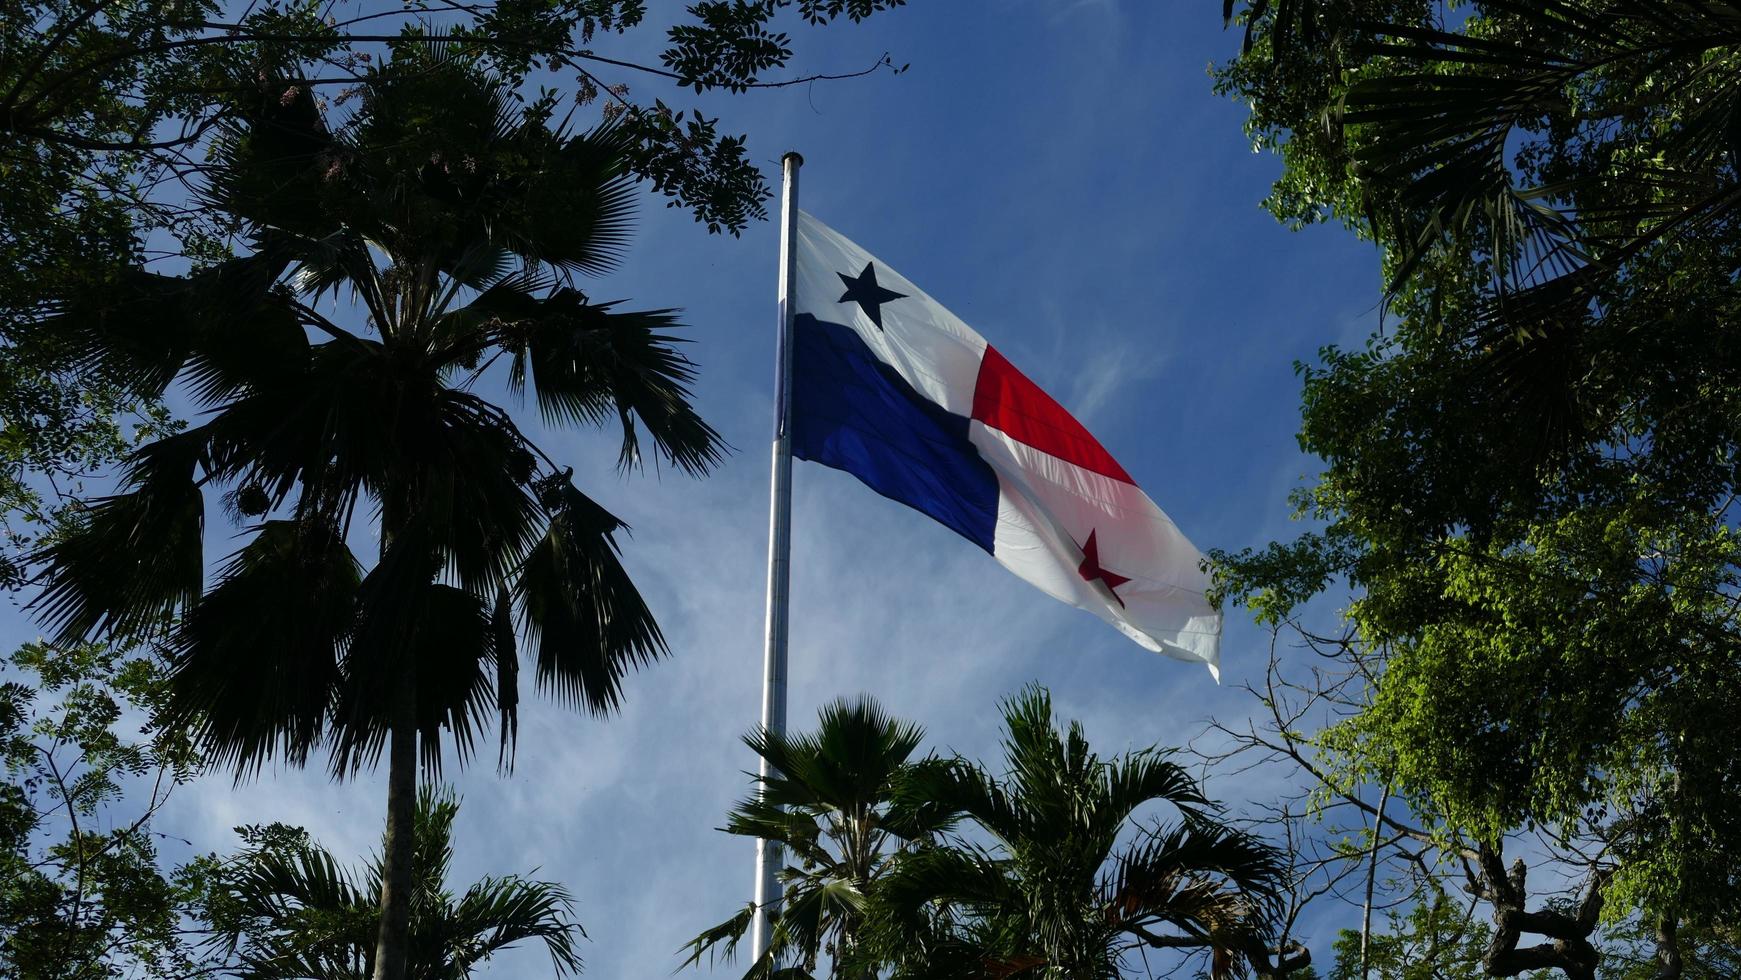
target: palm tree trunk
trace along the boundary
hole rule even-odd
[[[414,847],[413,842],[417,788],[416,678],[413,665],[408,663],[400,675],[391,711],[390,731],[387,822],[383,850],[381,904],[372,980],[406,980]]]

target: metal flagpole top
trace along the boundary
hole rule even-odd
[[[770,519],[761,727],[767,734],[784,735],[786,724],[791,452],[787,426],[791,375],[792,292],[795,275],[795,229],[797,218],[798,171],[803,162],[800,154],[788,151],[782,158],[782,202],[776,351],[774,436],[771,450]],[[767,952],[771,937],[770,911],[777,911],[783,890],[778,876],[784,861],[779,844],[758,838],[752,933],[752,956],[758,960]],[[774,774],[765,758],[759,765],[759,777],[765,781]]]

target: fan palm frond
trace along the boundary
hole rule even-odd
[[[186,363],[185,376],[188,389],[198,403],[208,407],[221,405],[255,391],[280,389],[300,383],[308,371],[311,353],[302,318],[286,295],[265,296],[253,309],[215,319],[201,332]]]
[[[203,198],[216,209],[238,217],[257,228],[281,229],[318,239],[338,230],[346,204],[355,204],[355,191],[349,180],[350,149],[337,142],[307,80],[293,75],[270,74],[239,81],[235,87],[250,94],[240,99],[211,149],[214,166],[208,169]]]
[[[1741,17],[1727,5],[1639,0],[1597,5],[1557,0],[1538,4],[1488,4],[1491,30],[1447,29],[1408,24],[1362,23],[1360,52],[1421,67],[1358,81],[1350,87],[1340,122],[1363,129],[1356,157],[1380,183],[1397,189],[1395,224],[1405,244],[1392,276],[1396,289],[1444,238],[1485,234],[1498,285],[1528,287],[1594,264],[1615,275],[1629,257],[1654,243],[1734,214],[1741,197],[1717,172],[1732,165],[1730,140],[1741,104],[1741,77],[1713,63],[1708,54],[1741,45]],[[1658,127],[1650,153],[1629,149],[1623,158],[1592,143],[1610,164],[1548,184],[1519,187],[1508,153],[1551,118],[1576,133],[1602,121],[1606,114],[1673,117],[1674,124]],[[1632,92],[1621,106],[1595,92]],[[1626,83],[1649,76],[1648,86]]]
[[[352,773],[375,762],[385,744],[391,722],[392,693],[407,673],[413,678],[415,711],[425,771],[440,773],[442,733],[446,729],[462,764],[471,755],[478,734],[495,705],[495,677],[486,668],[494,659],[493,603],[467,590],[430,581],[436,564],[428,528],[421,520],[405,525],[358,588],[357,628],[344,654],[344,682],[339,687],[334,712],[340,723],[333,748],[334,774]]]
[[[523,228],[515,231],[520,243],[517,254],[567,272],[599,276],[617,267],[630,242],[636,195],[635,181],[626,164],[635,140],[622,125],[607,123],[591,131],[563,139],[530,180],[526,199],[530,204]]]
[[[281,242],[285,252],[291,256],[288,284],[293,291],[314,304],[349,289],[364,306],[378,330],[384,331],[391,326],[392,311],[387,299],[388,288],[365,234],[352,227],[343,227],[320,236],[295,235],[276,228],[270,229],[268,241]]]
[[[544,537],[531,548],[514,586],[523,629],[536,649],[537,684],[563,702],[602,714],[616,709],[622,698],[622,681],[627,672],[666,653],[665,641],[643,598],[620,563],[613,535],[625,525],[585,495],[564,476],[547,481],[542,492],[550,518]]]
[[[289,383],[251,390],[219,407],[198,431],[208,440],[213,475],[220,480],[258,487],[275,507],[295,494],[300,512],[342,518],[362,493],[399,491],[398,483],[416,469],[402,435],[425,435],[435,424],[431,419],[436,393],[433,385],[397,369],[391,351],[375,341],[351,338],[313,346],[307,371]]]
[[[251,337],[250,322],[262,320],[269,339],[282,343],[283,299],[274,295],[275,283],[289,261],[280,249],[262,246],[255,254],[227,261],[185,277],[166,276],[140,269],[128,269],[77,294],[57,298],[38,325],[37,334],[66,364],[140,396],[161,397],[189,361],[210,343],[209,356],[238,370],[249,369],[233,353],[243,350]]]
[[[499,408],[469,393],[448,389],[435,396],[432,424],[424,434],[428,444],[412,447],[426,472],[413,505],[419,520],[431,531],[431,545],[460,583],[477,594],[491,596],[509,577],[544,529],[545,515],[535,493],[536,477],[535,448]]]
[[[829,809],[850,809],[856,806],[871,806],[886,798],[891,784],[923,740],[923,727],[893,718],[871,698],[838,699],[822,707],[819,727],[813,732],[785,734],[756,730],[745,736],[744,742],[778,774],[764,782],[763,799],[774,805]]]
[[[340,685],[342,655],[354,628],[361,571],[335,526],[318,522],[272,521],[263,524],[251,542],[233,555],[213,588],[193,605],[173,637],[170,697],[163,722],[191,730],[210,758],[245,775],[274,757],[299,765],[324,740],[334,688]]]
[[[390,153],[357,162],[358,178],[371,187],[373,224],[384,241],[419,241],[436,253],[438,267],[450,274],[475,262],[475,244],[487,242],[531,263],[591,276],[612,270],[626,248],[634,209],[634,182],[626,167],[630,139],[620,127],[609,124],[579,135],[549,129],[540,117],[524,112],[505,83],[450,53],[453,47],[427,43],[403,48],[389,67],[373,73],[361,108],[339,137],[347,145],[392,148]],[[442,126],[432,128],[425,117],[431,105],[441,105]]]
[[[508,381],[512,391],[530,389],[543,415],[552,422],[600,424],[614,417],[621,423],[623,436],[620,464],[628,468],[640,462],[637,423],[644,427],[663,457],[688,473],[703,474],[721,459],[722,444],[718,433],[700,418],[688,401],[695,367],[675,346],[682,340],[661,332],[677,323],[671,310],[617,312],[615,303],[593,304],[575,289],[561,288],[539,301],[498,288],[478,297],[481,309],[498,309],[515,320],[507,320],[503,345],[514,352]]]
[[[35,554],[34,559],[45,567],[40,577],[44,589],[29,605],[64,641],[101,633],[114,637],[131,637],[193,604],[200,594],[204,583],[203,556],[204,502],[194,471],[206,461],[204,441],[195,432],[167,437],[139,450],[127,463],[120,494],[105,498],[84,510],[76,527]]]

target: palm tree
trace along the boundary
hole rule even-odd
[[[622,135],[608,127],[576,135],[548,124],[552,100],[524,104],[441,44],[411,38],[367,78],[351,118],[330,128],[308,84],[264,71],[215,149],[205,201],[249,236],[253,252],[182,279],[136,269],[100,292],[68,298],[41,324],[96,374],[157,396],[177,379],[204,412],[198,425],[145,446],[127,462],[120,492],[88,507],[77,530],[39,553],[43,590],[33,605],[60,637],[137,636],[172,616],[179,625],[154,640],[174,664],[165,725],[188,726],[210,757],[244,777],[272,759],[299,765],[324,747],[339,778],[387,758],[389,774],[376,980],[402,980],[407,959],[417,769],[439,770],[445,732],[463,764],[492,713],[499,719],[500,760],[511,760],[517,728],[519,637],[532,647],[538,685],[563,702],[606,714],[620,702],[624,672],[666,651],[657,623],[620,563],[613,534],[624,525],[574,486],[571,473],[533,446],[506,411],[472,391],[485,374],[533,398],[550,424],[621,422],[621,467],[638,465],[641,428],[669,463],[698,475],[719,459],[720,441],[688,403],[692,367],[664,334],[671,312],[626,312],[580,293],[573,277],[608,271],[626,243],[632,200]],[[208,493],[217,494],[250,536],[206,584],[203,548]],[[315,307],[347,291],[362,319],[348,328]],[[377,559],[367,570],[350,547],[374,525]]]
[[[870,942],[901,951],[895,976],[917,978],[1034,977],[1049,980],[1097,980],[1120,977],[1124,958],[1143,949],[1206,950],[1214,977],[1234,975],[1263,947],[1268,919],[1285,873],[1276,853],[1256,839],[1214,822],[1215,808],[1186,769],[1153,748],[1104,760],[1091,751],[1080,723],[1058,728],[1048,692],[1033,687],[1003,703],[1007,773],[999,778],[962,759],[910,771],[901,791],[903,804],[958,813],[985,835],[986,844],[957,833],[947,846],[919,849],[902,856],[879,889]],[[1155,802],[1167,803],[1180,818],[1169,826],[1145,826],[1136,820],[1138,809]]]
[[[1406,6],[1383,13],[1398,20],[1329,16],[1351,54],[1392,59],[1387,71],[1354,81],[1334,122],[1359,129],[1351,139],[1358,171],[1395,192],[1372,220],[1400,252],[1393,276],[1400,282],[1443,245],[1485,250],[1496,287],[1538,291],[1564,305],[1578,292],[1587,306],[1598,283],[1624,277],[1629,263],[1654,244],[1674,241],[1731,221],[1741,206],[1741,187],[1730,176],[1741,148],[1729,135],[1741,82],[1730,57],[1741,44],[1741,9],[1691,0],[1547,0],[1536,4],[1485,3],[1456,29]],[[1556,152],[1519,152],[1518,143],[1547,137],[1567,143]],[[1262,18],[1264,3],[1252,4],[1252,19]],[[1309,5],[1295,4],[1297,15],[1310,15]]]
[[[760,794],[735,805],[723,831],[779,844],[793,863],[782,871],[784,898],[772,912],[769,948],[745,971],[745,978],[810,977],[827,954],[832,976],[875,975],[875,954],[865,955],[859,934],[867,899],[889,867],[892,855],[918,845],[947,823],[926,808],[908,808],[898,815],[890,812],[896,785],[916,763],[910,760],[925,735],[921,727],[893,719],[870,697],[837,700],[821,709],[816,733],[791,735],[758,730],[744,737],[750,748],[768,762],[775,774],[760,781]],[[698,965],[705,955],[730,959],[753,921],[753,904],[688,942],[686,965]]]
[[[290,839],[270,838],[245,854],[225,876],[225,886],[211,911],[218,927],[211,943],[235,957],[243,980],[366,980],[373,968],[382,879],[381,861],[373,860],[361,880],[341,867],[332,854],[299,834]],[[462,980],[497,952],[529,940],[543,942],[557,976],[577,974],[582,966],[575,942],[586,934],[572,916],[573,902],[562,885],[513,876],[478,880],[457,897],[446,885],[452,858],[452,828],[459,804],[451,790],[434,791],[426,786],[420,793],[415,819],[407,976],[416,980]]]

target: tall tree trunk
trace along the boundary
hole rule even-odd
[[[371,980],[407,980],[408,941],[413,870],[417,788],[417,661],[414,644],[401,642],[393,690],[388,694],[388,783],[387,820],[383,843],[379,916]],[[401,494],[385,494],[382,500],[380,559],[386,562],[390,546],[403,529],[407,510]]]
[[[414,664],[408,662],[400,674],[391,709],[387,821],[383,850],[381,906],[372,980],[406,980],[411,891],[413,886],[414,831],[417,785],[416,678]]]

